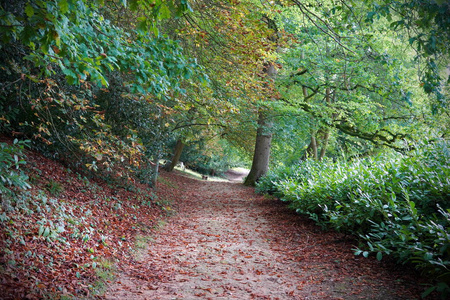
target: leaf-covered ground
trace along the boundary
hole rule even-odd
[[[0,299],[34,299],[51,298],[58,299],[63,296],[79,298],[92,297],[102,292],[101,285],[105,285],[114,273],[116,260],[124,264],[134,264],[133,253],[137,237],[147,235],[157,228],[160,221],[170,214],[169,200],[175,198],[171,188],[161,188],[157,195],[144,185],[134,182],[92,180],[36,153],[28,152],[25,168],[33,188],[12,200],[0,195]]]
[[[201,181],[173,175],[172,179],[179,193],[175,205],[176,214],[163,229],[148,242],[148,249],[139,257],[139,263],[126,267],[106,295],[106,299],[419,299],[424,289],[414,271],[385,261],[380,262],[373,258],[368,259],[354,256],[351,250],[355,241],[334,232],[324,232],[310,221],[290,211],[279,201],[254,194],[254,190],[235,183]]]
[[[2,198],[0,230],[0,299],[71,299],[101,298],[114,299],[418,299],[425,288],[420,284],[425,281],[410,269],[372,258],[355,257],[351,250],[355,241],[336,233],[323,231],[309,220],[289,211],[282,202],[254,194],[254,190],[235,182],[217,182],[197,180],[174,173],[162,173],[157,189],[149,189],[135,182],[106,181],[89,179],[51,160],[30,152],[26,168],[33,187],[27,194],[9,202]],[[239,174],[229,173],[230,178],[237,180],[241,178]]]

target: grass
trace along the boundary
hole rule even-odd
[[[180,188],[175,184],[173,183],[160,176],[159,175],[158,180],[159,182],[167,186],[172,188],[176,189]]]
[[[176,167],[175,168],[175,169],[184,175],[198,180],[202,180],[202,177],[203,175],[190,169],[186,168],[183,170],[182,168]],[[227,182],[228,180],[224,178],[215,176],[209,176],[208,174],[208,181],[223,182]]]
[[[108,288],[110,282],[115,278],[116,266],[116,261],[109,259],[104,258],[100,258],[97,262],[96,273],[97,279],[92,286],[92,295],[103,295]]]
[[[134,255],[133,253],[134,258],[138,261],[142,261],[145,259],[146,251],[148,248],[148,244],[154,240],[152,237],[144,235],[138,235],[135,237],[134,250]]]

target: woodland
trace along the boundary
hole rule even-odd
[[[233,193],[210,180],[238,166],[250,170],[242,184],[226,186],[240,194],[274,207],[277,216],[281,205],[322,233],[344,240],[338,251],[350,251],[359,265],[392,264],[427,279],[420,291],[403,299],[450,296],[450,89],[450,2],[443,0],[304,0],[190,0],[0,0],[0,299],[62,299],[102,297],[118,269],[141,264],[130,253],[174,215],[191,214],[187,203],[200,206],[203,201],[220,213],[227,214],[197,192],[211,184],[223,193],[208,191],[226,204]],[[127,274],[150,280],[161,280],[158,267],[144,273],[131,268]],[[202,184],[179,177],[185,167],[207,180]],[[286,290],[286,297],[263,298],[254,293],[247,299],[303,299]],[[277,230],[293,236],[294,228],[280,224]],[[334,294],[310,299],[341,299]]]

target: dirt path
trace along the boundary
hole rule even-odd
[[[238,182],[243,182],[244,178],[249,174],[249,170],[241,168],[242,169],[237,169],[235,170],[231,169],[225,172],[225,176],[229,181]]]
[[[420,291],[416,279],[403,270],[395,269],[385,262],[355,257],[351,250],[351,242],[339,234],[324,232],[309,221],[287,210],[282,202],[253,194],[253,189],[244,187],[238,183],[208,182],[178,177],[177,184],[180,191],[184,189],[176,205],[176,215],[169,219],[169,223],[150,242],[147,250],[135,265],[126,268],[106,294],[106,299],[419,299]]]

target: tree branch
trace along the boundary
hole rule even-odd
[[[313,110],[313,106],[307,103],[299,103],[294,105],[285,99],[280,99],[285,102],[291,105],[291,106],[298,107],[304,111],[311,114],[314,117],[320,120],[328,126],[333,127],[340,130],[344,133],[361,139],[366,140],[376,145],[382,145],[390,148],[401,153],[407,150],[404,148],[393,145],[398,140],[406,138],[408,136],[406,134],[398,133],[393,133],[386,129],[381,129],[376,131],[372,133],[359,130],[356,126],[352,125],[349,121],[345,119],[333,120],[327,120],[319,113]],[[389,137],[382,134],[384,132],[391,136]]]
[[[225,128],[227,128],[227,126],[222,124],[217,124],[199,123],[189,123],[191,124],[186,124],[178,125],[174,128],[171,130],[174,131],[183,128],[187,127],[196,126],[215,126]]]

